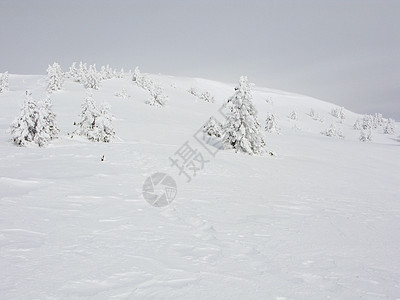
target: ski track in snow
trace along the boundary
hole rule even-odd
[[[312,102],[327,119],[334,105],[298,95],[265,89],[257,89],[255,102],[262,120],[263,112],[272,109],[278,111],[283,121],[291,110],[293,100],[301,116],[301,127],[315,131],[293,131],[290,122],[282,121],[282,135],[267,135],[267,147],[277,153],[277,157],[254,157],[221,150],[190,183],[186,183],[170,165],[168,158],[187,140],[191,140],[194,133],[232,92],[227,85],[200,80],[155,76],[169,86],[172,81],[176,81],[178,89],[167,88],[170,98],[169,107],[157,109],[146,106],[133,85],[126,80],[104,82],[101,90],[94,93],[96,101],[108,100],[113,106],[112,112],[120,119],[115,122],[117,133],[123,140],[105,145],[65,137],[85,95],[80,85],[67,82],[67,91],[53,95],[54,109],[59,118],[62,137],[46,149],[14,147],[2,127],[0,135],[0,299],[244,299],[394,299],[400,296],[400,205],[399,142],[377,135],[377,143],[363,144],[354,139],[334,140],[319,135],[321,124],[307,117]],[[178,196],[172,204],[164,208],[153,208],[142,198],[141,191],[144,179],[156,171],[168,171],[178,182]],[[220,104],[206,104],[194,101],[186,91],[195,85],[210,89]],[[5,106],[1,123],[9,124],[18,111],[14,98],[21,93],[16,91],[0,97]],[[39,79],[34,76],[11,76],[9,83],[24,89],[21,77],[34,87]],[[124,100],[112,96],[122,85],[132,98]],[[347,136],[352,136],[353,114],[348,112],[350,121],[344,125]],[[264,102],[264,98],[271,95],[280,98],[272,105]]]

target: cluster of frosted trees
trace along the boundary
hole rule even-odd
[[[132,80],[135,84],[144,89],[148,91],[150,95],[147,102],[146,103],[150,105],[155,106],[161,107],[165,105],[168,99],[168,96],[166,96],[163,89],[159,83],[154,82],[154,81],[151,77],[146,74],[142,74],[139,69],[140,68],[136,67],[133,73]]]
[[[113,69],[108,65],[106,66],[102,66],[98,71],[95,64],[91,65],[81,62],[78,65],[74,62],[67,73],[65,75],[66,77],[71,78],[76,82],[82,83],[85,88],[99,89],[101,81],[110,79],[115,78],[123,78],[125,75],[123,68],[118,72],[117,70]]]
[[[24,104],[21,109],[20,114],[12,123],[10,127],[13,142],[19,146],[26,146],[30,144],[35,144],[41,147],[47,146],[53,139],[57,138],[59,131],[56,122],[56,116],[53,111],[52,107],[52,103],[48,94],[43,101],[38,101],[34,100],[31,94],[26,91],[26,98]],[[110,113],[110,105],[104,104],[98,108],[90,93],[85,99],[82,105],[81,117],[79,122],[74,124],[79,127],[74,131],[73,135],[78,135],[83,136],[92,141],[99,142],[109,142],[116,136],[112,124],[112,116]]]
[[[64,73],[58,63],[54,63],[47,68],[47,94],[43,100],[37,101],[33,99],[31,93],[26,92],[26,98],[19,115],[12,123],[10,127],[13,142],[20,146],[26,146],[29,144],[35,144],[40,147],[47,146],[53,139],[57,138],[59,130],[56,124],[56,116],[53,111],[50,96],[54,91],[61,90],[66,77],[73,78],[75,81],[83,83],[87,88],[97,89],[99,81],[123,76],[123,69],[120,74],[108,67],[102,67],[98,73],[94,65],[87,67],[87,64],[80,63],[77,69],[75,62],[68,73]],[[104,104],[98,107],[93,99],[92,95],[90,91],[82,105],[81,120],[75,123],[78,127],[71,136],[78,135],[83,136],[92,141],[101,142],[109,142],[116,136],[112,124],[112,116],[110,113],[110,105]],[[8,88],[8,78],[6,72],[1,78],[2,90]]]
[[[353,128],[360,131],[360,141],[372,141],[372,131],[382,127],[384,134],[394,134],[395,130],[395,121],[392,119],[384,119],[381,114],[377,113],[373,115],[364,115],[362,119],[360,118],[357,119],[353,126]]]

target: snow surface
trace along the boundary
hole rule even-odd
[[[156,108],[145,104],[149,94],[126,78],[102,81],[100,90],[93,92],[96,103],[108,102],[115,117],[114,126],[118,139],[111,143],[94,143],[78,137],[71,138],[67,135],[76,129],[72,122],[79,120],[80,106],[87,93],[80,84],[67,80],[62,91],[51,94],[61,136],[46,148],[14,146],[6,131],[22,105],[26,89],[32,90],[34,99],[43,96],[47,83],[44,76],[10,75],[10,91],[0,95],[0,299],[345,299],[395,299],[400,297],[400,143],[398,122],[395,135],[384,135],[382,128],[373,131],[373,142],[363,143],[358,140],[360,132],[351,128],[359,115],[346,110],[346,118],[342,124],[329,113],[336,105],[300,95],[258,87],[254,87],[254,102],[263,129],[267,112],[274,113],[281,129],[279,134],[265,134],[267,149],[276,155],[252,156],[222,149],[213,157],[192,137],[212,115],[222,121],[218,108],[234,93],[232,85],[200,79],[153,75],[154,80],[162,83],[169,100],[165,108]],[[166,172],[177,180],[178,195],[171,205],[161,208],[152,207],[142,198],[142,186],[146,178],[156,172]],[[169,160],[186,141],[200,152],[208,162],[189,182]],[[192,87],[210,92],[215,98],[215,103],[206,103],[187,92]],[[338,139],[321,135],[332,123],[340,128],[346,138]],[[318,114],[320,120],[314,120],[309,115],[311,108]],[[124,88],[130,98],[115,97]],[[287,118],[295,110],[299,120]]]

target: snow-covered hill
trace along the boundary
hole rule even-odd
[[[359,142],[360,131],[352,128],[361,115],[345,110],[345,118],[342,122],[331,114],[336,105],[308,97],[254,86],[254,102],[263,129],[267,113],[273,113],[280,129],[278,133],[265,133],[266,148],[275,155],[252,156],[199,143],[199,130],[211,116],[223,122],[220,108],[234,92],[234,85],[199,79],[152,75],[154,80],[160,82],[169,98],[166,107],[157,108],[146,104],[149,92],[133,84],[130,77],[102,81],[100,89],[92,92],[96,103],[108,102],[115,117],[114,124],[117,139],[110,143],[95,143],[70,134],[75,130],[86,91],[83,86],[69,79],[61,90],[51,95],[60,131],[59,138],[45,148],[15,146],[6,130],[19,113],[27,88],[36,99],[44,95],[47,83],[44,76],[9,75],[10,90],[0,95],[0,298],[5,299],[245,299],[394,299],[400,296],[400,154],[399,123],[394,135],[384,134],[382,125],[374,130],[372,142]],[[156,172],[165,172],[175,179],[178,193],[171,205],[161,208],[152,207],[142,197],[142,187],[147,177]],[[188,179],[171,161],[185,144],[204,157],[205,165]],[[205,102],[188,92],[191,88],[208,92],[216,98],[214,103]],[[332,124],[343,133],[344,139],[322,135]],[[125,99],[114,95],[123,88],[130,97]],[[298,117],[295,121],[289,117],[294,111]]]

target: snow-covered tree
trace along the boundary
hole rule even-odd
[[[27,144],[34,143],[41,147],[46,146],[57,135],[58,131],[55,121],[55,116],[51,108],[51,104],[50,99],[46,99],[44,103],[40,106],[31,96],[27,91],[26,95],[26,99],[19,115],[13,122],[10,127],[12,138],[14,143],[20,146],[26,146]]]
[[[189,93],[197,97],[198,95],[198,90],[196,88],[192,87],[188,90]]]
[[[100,72],[100,76],[102,80],[106,80],[111,79],[116,77],[115,71],[108,65],[106,66],[102,66]]]
[[[132,79],[133,82],[142,87],[143,81],[143,76],[140,71],[139,67],[138,66],[136,67],[135,68],[133,72]]]
[[[362,122],[362,129],[364,129],[364,130],[376,128],[373,116],[369,115],[364,115]]]
[[[40,113],[43,117],[44,124],[47,129],[49,133],[50,139],[52,139],[56,138],[59,132],[56,121],[56,116],[54,112],[53,111],[52,104],[51,100],[49,96],[47,96],[40,107],[41,113]]]
[[[294,111],[292,111],[289,116],[289,119],[293,120],[297,120],[298,117],[296,112]]]
[[[49,92],[56,91],[62,89],[62,88],[64,81],[64,74],[59,64],[57,63],[53,63],[53,65],[49,65],[47,69],[47,76],[48,82],[47,91]]]
[[[78,68],[76,66],[76,62],[73,62],[69,69],[69,71],[65,73],[65,76],[69,78],[73,78],[75,80],[78,76]]]
[[[95,65],[90,65],[88,70],[84,79],[84,84],[85,88],[98,89],[99,89],[100,83],[101,78],[97,72]]]
[[[160,107],[165,106],[166,103],[169,97],[164,94],[164,91],[160,85],[154,83],[149,86],[149,88],[150,96],[147,102],[149,104],[153,106],[157,106]]]
[[[120,68],[122,69],[118,72],[114,72],[116,73],[114,76],[114,77],[119,78],[123,78],[125,77],[125,73],[123,68]]]
[[[373,128],[377,128],[383,126],[384,123],[382,114],[378,113],[375,113],[373,117]]]
[[[39,110],[36,102],[32,98],[30,93],[26,92],[26,98],[24,103],[21,109],[20,114],[13,122],[10,127],[11,131],[12,138],[15,144],[20,146],[24,146],[34,141],[37,129],[37,122],[39,115]]]
[[[84,101],[82,105],[81,120],[77,123],[78,129],[73,133],[83,136],[87,137],[89,140],[99,142],[110,142],[113,137],[114,137],[115,133],[112,126],[112,116],[109,111],[110,106],[105,104],[98,109],[94,100],[91,94],[88,94]]]
[[[120,97],[124,99],[126,99],[130,97],[130,95],[128,95],[127,90],[124,88],[122,88],[122,91],[118,92],[115,93],[115,96]]]
[[[217,121],[212,117],[210,117],[210,118],[207,122],[203,127],[203,132],[209,135],[210,136],[214,136],[220,138],[222,135],[223,130],[222,125],[222,124]]]
[[[344,136],[340,128],[335,126],[333,123],[328,129],[320,133],[323,135],[325,135],[331,137],[344,138]]]
[[[215,101],[214,96],[213,96],[207,91],[202,92],[199,96],[199,99],[205,101],[205,102],[209,102],[213,103]]]
[[[267,113],[267,115],[265,123],[266,123],[265,127],[265,131],[269,133],[270,133],[274,132],[279,133],[280,129],[277,123],[277,121],[275,115],[272,113]]]
[[[333,116],[339,119],[341,123],[345,119],[345,115],[344,108],[342,107],[338,108],[333,108],[331,112],[332,116]]]
[[[309,112],[310,117],[314,119],[315,120],[319,120],[320,117],[319,116],[314,110],[315,109],[310,109],[310,114]]]
[[[84,101],[81,106],[81,117],[79,122],[74,124],[78,126],[78,129],[74,133],[82,136],[86,136],[89,139],[91,139],[93,135],[93,131],[95,130],[95,122],[96,118],[101,114],[96,106],[95,102],[91,93],[89,93],[86,97]]]
[[[262,134],[260,131],[260,125],[257,119],[257,112],[252,102],[251,84],[248,81],[247,76],[242,76],[239,82],[239,86],[235,88],[236,92],[231,98],[229,98],[226,106],[229,110],[226,115],[227,115],[226,122],[224,128],[224,134],[223,139],[225,147],[232,148],[237,152],[239,151],[250,154],[259,154],[264,151],[265,143],[263,139]]]
[[[115,134],[112,123],[113,116],[111,115],[110,110],[111,106],[105,103],[100,106],[100,112],[99,116],[95,120],[95,126],[97,130],[94,132],[95,134],[93,137],[95,141],[104,142],[110,142],[115,136]]]
[[[357,130],[361,130],[362,128],[363,123],[361,119],[359,118],[358,117],[353,126],[353,128]]]
[[[394,134],[395,132],[395,122],[394,120],[389,118],[386,122],[384,126],[384,133],[387,134]]]
[[[0,77],[0,93],[2,93],[9,90],[9,85],[8,72],[3,73]]]
[[[363,142],[372,141],[372,132],[371,128],[367,128],[369,129],[363,129],[361,130],[359,139]]]

